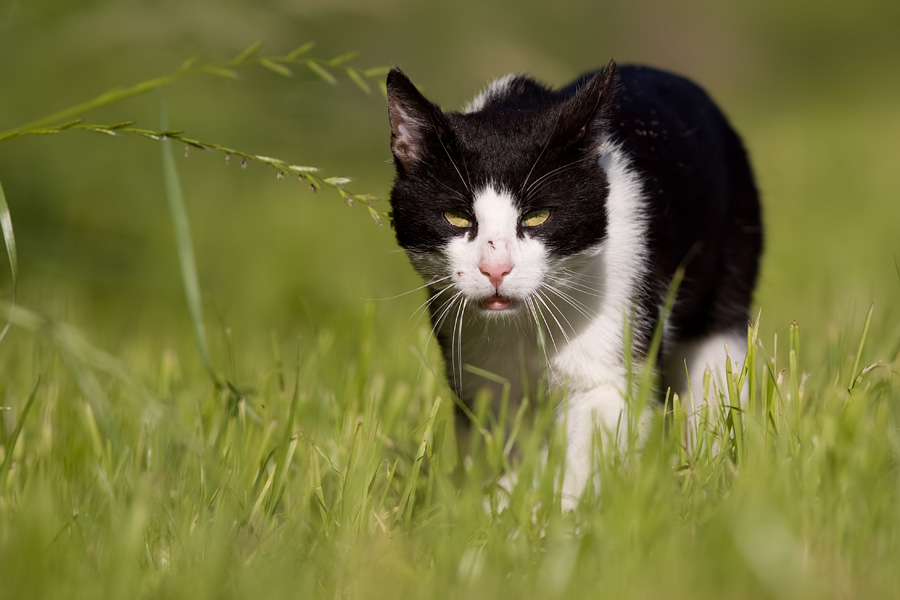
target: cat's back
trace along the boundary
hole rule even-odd
[[[664,152],[672,147],[682,154],[687,148],[718,147],[730,128],[725,117],[704,89],[688,78],[671,72],[641,65],[622,65],[617,68],[612,100],[604,115],[615,137],[629,144],[631,152]],[[597,73],[590,71],[553,94],[560,103],[570,97]]]
[[[616,96],[616,112],[623,116],[639,117],[658,113],[660,108],[667,112],[666,116],[688,121],[701,117],[710,110],[717,111],[715,105],[703,89],[686,77],[658,69],[640,65],[621,65],[617,67],[614,92]],[[600,71],[586,73],[562,88],[555,89],[521,73],[511,73],[494,80],[463,109],[464,115],[479,112],[513,112],[542,109],[565,102]]]
[[[762,244],[762,231],[759,199],[750,163],[742,142],[722,111],[703,88],[686,77],[646,66],[626,65],[618,67],[613,95],[604,115],[610,140],[625,154],[641,182],[643,211],[648,219],[647,243],[653,275],[649,284],[653,290],[644,309],[654,314],[656,299],[661,298],[679,265],[689,265],[672,321],[683,336],[696,337],[707,331],[733,327],[746,321],[746,311],[755,283]],[[595,74],[587,74],[556,93],[561,100],[570,97]]]

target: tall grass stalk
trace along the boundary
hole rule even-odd
[[[2,184],[0,184],[0,228],[5,244],[11,274],[12,284],[12,294],[11,305],[15,307],[15,301],[18,284],[18,263],[16,243],[9,207],[3,189]],[[11,318],[7,317],[6,323],[0,333],[0,340],[1,342],[9,330],[11,323]]]

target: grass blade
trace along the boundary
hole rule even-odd
[[[185,294],[201,359],[211,378],[217,386],[221,388],[221,382],[212,367],[208,350],[199,284],[188,217],[176,165],[171,150],[171,142],[166,140],[162,142],[162,164],[166,195],[173,226]],[[167,114],[164,98],[160,91],[159,96],[160,129],[164,131],[168,130]]]
[[[863,331],[858,348],[854,363],[847,386],[848,391],[851,392],[857,384],[857,374],[865,341],[867,337],[874,308],[874,303],[872,303],[867,314]]]
[[[412,466],[412,470],[408,478],[397,514],[400,523],[408,527],[410,526],[412,519],[412,515],[416,499],[416,491],[420,470],[425,457],[428,446],[431,440],[436,417],[441,404],[441,398],[437,397],[433,405],[429,417],[425,424],[425,429],[414,461]]]
[[[652,392],[656,362],[662,340],[665,325],[672,313],[680,286],[684,278],[685,269],[688,258],[676,270],[669,285],[665,299],[659,313],[658,322],[653,335],[647,356],[638,385],[636,403],[631,412],[629,435],[637,436],[639,427],[639,417],[642,413]],[[630,442],[636,441],[637,437],[631,437]]]
[[[295,385],[292,396],[288,416],[284,426],[281,444],[281,450],[275,468],[275,476],[272,495],[270,495],[269,512],[273,514],[281,499],[287,475],[300,435],[293,430],[300,398],[301,365],[300,350],[298,345]]]
[[[742,408],[741,404],[740,393],[741,386],[736,383],[734,369],[732,360],[730,356],[728,347],[726,344],[726,384],[728,399],[728,421],[731,425],[733,437],[734,455],[735,462],[739,465],[743,465],[744,461],[744,437]]]
[[[0,466],[0,482],[5,482],[6,478],[6,474],[11,464],[12,458],[18,438],[21,433],[24,423],[33,405],[40,383],[39,377],[17,421],[17,424],[7,445],[6,455],[3,462]]]
[[[17,287],[18,269],[16,243],[9,208],[3,191],[2,184],[0,184],[0,226],[6,247],[12,278],[12,294],[11,307],[15,306]],[[4,327],[0,333],[0,342],[5,337],[11,325],[11,314],[10,314]]]
[[[791,398],[793,403],[795,423],[798,432],[803,410],[800,389],[800,384],[802,377],[799,366],[799,338],[800,334],[798,322],[792,321],[789,330],[789,351],[790,387]]]

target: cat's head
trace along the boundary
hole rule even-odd
[[[391,195],[393,223],[398,243],[406,250],[414,266],[434,289],[453,288],[485,315],[513,314],[572,257],[597,251],[606,236],[608,180],[598,163],[605,132],[605,109],[609,103],[615,63],[603,71],[582,80],[576,91],[555,93],[524,77],[510,77],[490,88],[476,104],[477,110],[461,113],[447,113],[425,98],[398,68],[391,71],[387,79],[391,143],[397,175]]]

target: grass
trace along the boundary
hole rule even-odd
[[[746,413],[713,418],[697,447],[688,451],[673,432],[682,417],[676,407],[666,426],[661,414],[650,424],[644,448],[597,456],[602,483],[573,514],[561,514],[556,501],[558,453],[552,445],[548,467],[540,455],[546,439],[558,439],[549,399],[534,398],[532,416],[517,432],[519,482],[499,514],[484,510],[506,494],[493,485],[510,467],[504,429],[485,415],[471,442],[472,466],[464,477],[454,477],[456,457],[452,404],[445,382],[431,370],[438,360],[432,351],[422,369],[413,354],[385,354],[374,323],[383,311],[372,302],[353,325],[356,347],[341,347],[332,330],[295,343],[276,336],[253,372],[238,347],[226,351],[250,384],[238,398],[210,383],[201,368],[187,378],[172,353],[133,361],[144,376],[129,380],[117,358],[96,352],[72,330],[52,331],[43,320],[18,308],[13,323],[36,333],[5,355],[4,396],[13,409],[3,413],[0,572],[3,597],[435,597],[594,597],[599,589],[612,597],[891,597],[900,589],[896,563],[900,546],[900,484],[896,355],[867,368],[858,358],[872,340],[861,338],[819,350],[829,358],[812,372],[801,373],[799,328],[791,327],[788,369],[753,328],[750,365],[721,396],[705,381],[693,380],[694,393],[728,403],[741,387],[755,390]],[[423,343],[428,331],[422,326],[413,334]]]

